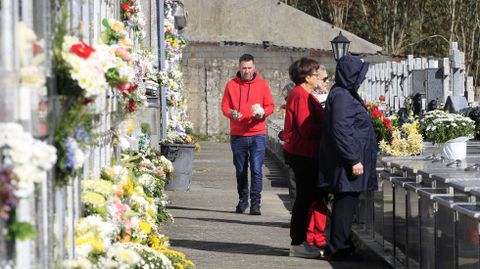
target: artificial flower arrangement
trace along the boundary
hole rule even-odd
[[[82,200],[85,217],[80,220],[75,231],[76,258],[63,262],[65,268],[101,268],[120,268],[115,266],[121,265],[121,268],[170,268],[176,269],[185,268],[194,268],[194,264],[185,258],[184,254],[168,249],[168,238],[162,234],[159,229],[161,223],[172,218],[166,211],[166,197],[163,192],[164,183],[166,179],[172,172],[172,164],[167,160],[158,156],[153,149],[141,152],[123,152],[122,157],[122,165],[106,167],[102,170],[101,179],[86,180],[82,181]]]
[[[420,127],[419,122],[415,117],[413,111],[413,103],[411,98],[407,98],[405,101],[405,107],[399,109],[396,115],[392,117],[392,137],[390,141],[381,140],[379,146],[380,152],[385,155],[394,156],[413,156],[421,154],[424,148],[423,137],[420,132]],[[379,101],[382,102],[385,100],[384,96],[380,96]]]
[[[195,144],[195,148],[199,147],[193,136],[193,122],[185,120],[175,121],[171,120],[169,123],[167,134],[167,138],[162,140],[162,143],[177,144]]]
[[[393,127],[392,136],[390,143],[384,140],[380,141],[379,147],[382,154],[393,156],[411,156],[418,155],[422,153],[424,148],[423,142],[423,138],[419,130],[420,128],[418,120],[413,121],[408,123],[405,123],[399,127],[395,126]]]
[[[158,150],[149,147],[145,149],[135,152],[124,152],[122,156],[122,161],[125,166],[132,167],[132,171],[143,187],[144,193],[154,198],[154,202],[157,207],[158,219],[159,222],[163,222],[168,220],[172,220],[172,217],[166,212],[167,198],[165,193],[163,192],[166,182],[173,179],[173,166],[172,162],[165,158]]]
[[[120,4],[121,12],[121,18],[133,31],[136,36],[141,39],[145,38],[145,30],[144,32],[145,24],[145,17],[141,9],[140,0],[122,0]]]
[[[448,141],[457,138],[461,137],[465,137],[470,138],[474,136],[475,132],[475,122],[471,119],[458,114],[454,114],[445,112],[441,110],[434,110],[428,112],[420,122],[421,129],[424,136],[435,144],[442,145]]]
[[[175,30],[174,18],[173,14],[178,1],[166,0],[165,3],[165,16],[164,27],[166,46],[166,59],[170,62],[174,62],[180,60],[182,52],[182,50],[185,46],[186,42],[184,38]]]
[[[182,36],[167,31],[165,32],[166,50],[166,57],[178,60],[181,55],[181,51],[182,51],[186,44],[186,42]]]
[[[106,91],[108,84],[105,78],[104,71],[100,63],[100,60],[94,47],[88,45],[81,39],[70,36],[65,36],[63,42],[62,47],[61,58],[64,64],[65,70],[68,74],[68,78],[74,81],[72,84],[73,87],[67,87],[62,94],[72,94],[72,91],[80,90],[83,92],[75,95],[83,95],[86,99],[91,99]],[[73,86],[78,85],[78,88]]]
[[[36,183],[40,183],[46,179],[46,172],[56,163],[56,152],[55,148],[41,141],[35,139],[28,133],[17,123],[0,123],[0,157],[3,162],[0,172],[0,220],[5,222],[7,230],[5,233],[7,239],[27,239],[35,236],[35,230],[31,224],[26,222],[20,222],[16,220],[15,209],[19,199],[29,197],[34,191]]]
[[[107,79],[109,83],[116,91],[119,96],[119,100],[124,112],[129,113],[135,112],[146,106],[147,100],[145,93],[145,89],[139,86],[140,81],[136,81],[135,75],[138,71],[133,67],[137,66],[138,67],[143,65],[138,62],[140,58],[131,53],[132,45],[124,26],[122,22],[111,19],[103,19],[101,24],[105,27],[102,33],[102,42],[112,47],[114,55],[117,59],[113,61],[117,64],[107,70]],[[136,65],[134,66],[134,61]]]
[[[139,135],[138,142],[138,148],[140,151],[143,150],[150,148],[151,138],[151,128],[149,124],[144,122],[142,122],[141,125],[141,134]]]
[[[139,80],[143,80],[143,79],[152,81],[156,82],[157,76],[158,71],[156,67],[156,61],[151,51],[146,49],[138,50],[133,59],[136,72],[134,77]]]
[[[371,117],[372,122],[378,144],[383,140],[390,143],[392,136],[392,123],[390,118],[386,117],[382,111],[380,111],[379,106],[375,103],[365,103]]]
[[[124,23],[121,22],[114,19],[106,19],[106,18],[102,20],[102,24],[104,27],[104,31],[101,32],[101,39],[102,43],[110,45],[114,45],[118,44],[128,50],[131,51],[133,47],[133,44],[129,37],[126,29]]]
[[[178,91],[182,89],[184,85],[183,84],[183,75],[180,70],[172,68],[168,69],[170,70],[165,70],[159,71],[157,76],[158,80],[157,82],[163,86],[167,89],[171,91]]]
[[[82,40],[78,38],[62,34],[67,30],[60,28],[56,37],[54,50],[55,62],[55,69],[59,93],[58,100],[62,108],[57,111],[59,120],[56,122],[54,136],[54,144],[57,149],[56,179],[58,185],[63,185],[67,183],[70,177],[74,176],[76,172],[80,170],[86,157],[86,153],[93,142],[94,135],[92,134],[94,118],[96,117],[95,108],[94,104],[97,97],[103,94],[109,86],[105,76],[104,61],[102,61],[102,54],[97,52],[95,48],[87,44]]]

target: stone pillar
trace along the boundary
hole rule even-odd
[[[466,82],[466,90],[465,92],[468,103],[473,103],[475,100],[474,101],[475,93],[473,81],[473,77],[469,76],[468,75]]]
[[[464,53],[458,50],[458,42],[450,42],[450,51],[451,73],[451,90],[454,96],[465,96],[465,57]]]
[[[412,93],[412,72],[414,68],[414,60],[413,55],[408,55],[407,62],[407,63],[404,69],[405,81],[404,86],[404,93],[405,97],[409,97]]]
[[[450,86],[451,79],[450,68],[450,63],[449,58],[443,58],[440,62],[440,68],[442,68],[443,72],[443,88],[444,98],[443,102],[445,103],[448,97],[452,95],[452,90]]]
[[[378,100],[379,96],[381,95],[385,95],[385,99],[387,104],[388,104],[390,93],[386,91],[387,87],[386,86],[385,73],[386,67],[386,63],[383,63],[378,66],[379,68],[378,73],[379,85],[380,85],[378,90],[375,96],[374,95],[374,100]]]
[[[393,91],[394,100],[393,104],[393,108],[394,108],[396,112],[399,108],[399,73],[398,71],[399,67],[399,63],[395,62],[392,62],[391,82],[391,87]]]

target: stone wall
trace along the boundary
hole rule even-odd
[[[288,75],[288,67],[296,60],[302,57],[312,57],[327,67],[330,75],[335,70],[335,62],[330,51],[325,51],[268,46],[232,42],[214,43],[197,43],[191,43],[185,48],[182,61],[182,70],[184,75],[185,89],[185,97],[188,98],[190,120],[194,123],[194,133],[204,135],[221,135],[229,133],[229,121],[223,115],[221,111],[221,102],[225,85],[234,76],[238,69],[238,58],[244,53],[250,53],[255,57],[256,67],[261,76],[269,83],[276,107],[273,117],[279,117],[278,107],[285,102],[282,93],[283,87],[290,81]],[[366,60],[372,62],[382,62],[386,60],[386,56],[364,56]]]

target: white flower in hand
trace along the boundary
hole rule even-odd
[[[254,116],[258,119],[260,119],[264,117],[265,112],[261,105],[259,104],[254,104],[253,106],[252,104],[252,108],[253,116]]]
[[[243,116],[239,111],[232,109],[231,108],[230,113],[231,113],[234,120],[239,121],[242,116]]]

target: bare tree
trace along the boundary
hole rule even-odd
[[[340,27],[338,28],[343,28],[347,25],[348,15],[350,9],[352,5],[352,1],[350,0],[327,0],[327,2],[329,9],[330,18],[335,26]]]

